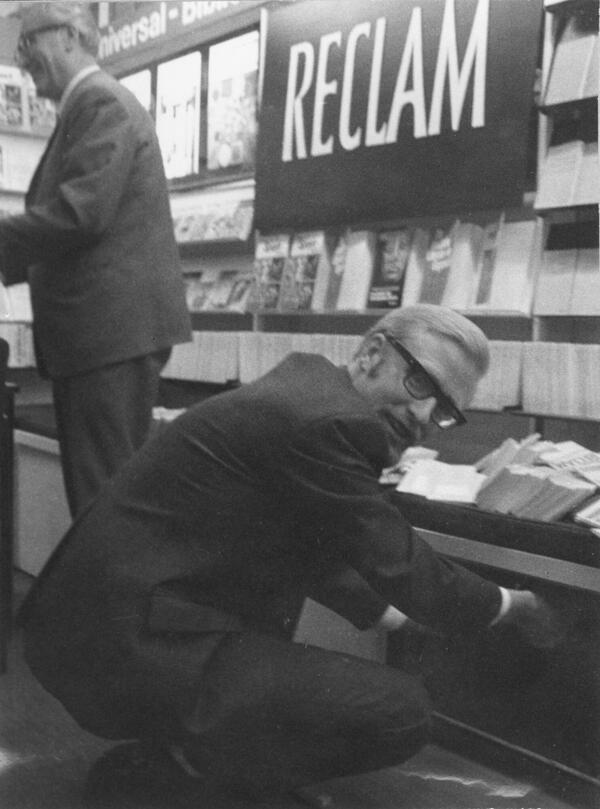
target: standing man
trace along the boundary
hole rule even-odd
[[[392,310],[370,330],[347,368],[339,368],[316,354],[292,354],[261,379],[198,404],[169,425],[126,464],[74,524],[33,588],[24,611],[26,659],[40,681],[86,729],[107,738],[140,739],[140,745],[115,748],[93,769],[89,783],[90,806],[119,806],[135,798],[146,809],[162,794],[166,805],[189,795],[189,806],[212,806],[203,777],[257,795],[273,796],[330,778],[398,764],[416,752],[428,739],[430,705],[420,681],[409,673],[350,656],[290,642],[305,598],[310,595],[360,627],[399,628],[406,617],[448,634],[474,632],[500,622],[513,623],[533,644],[551,645],[561,636],[551,609],[531,591],[509,591],[437,555],[412,529],[378,483],[381,470],[392,462],[390,447],[402,448],[415,430],[431,421],[443,429],[457,424],[488,364],[487,342],[478,328],[457,313],[432,305]]]
[[[62,465],[70,511],[74,516],[96,493],[98,489],[146,439],[158,389],[159,375],[173,345],[189,340],[190,328],[161,155],[151,118],[130,92],[98,67],[95,60],[99,39],[95,22],[85,2],[39,2],[23,4],[16,62],[32,75],[38,95],[57,103],[58,123],[34,175],[25,200],[25,213],[0,221],[0,265],[6,284],[29,281],[34,315],[34,337],[39,373],[51,379]]]

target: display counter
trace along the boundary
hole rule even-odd
[[[542,523],[484,512],[472,507],[440,503],[391,491],[390,496],[409,521],[438,552],[509,588],[531,589],[543,595],[564,617],[568,626],[567,638],[555,650],[537,650],[524,642],[513,627],[500,625],[475,635],[445,637],[431,634],[404,636],[400,632],[388,636],[387,657],[389,664],[407,666],[421,673],[433,699],[438,718],[438,730],[449,744],[467,746],[482,753],[491,746],[496,760],[500,752],[518,759],[521,766],[535,763],[598,788],[600,782],[600,540],[587,529],[565,523]]]

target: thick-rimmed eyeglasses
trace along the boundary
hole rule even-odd
[[[436,399],[436,404],[431,414],[431,419],[440,429],[448,429],[466,422],[466,418],[448,395],[443,392],[437,382],[405,347],[401,344],[399,340],[389,333],[382,332],[387,342],[392,346],[408,365],[408,369],[402,382],[407,391],[414,399],[423,400],[432,397]]]
[[[61,24],[50,24],[20,35],[16,46],[15,59],[18,61],[26,57],[37,42],[37,36],[42,33],[68,27],[66,23]]]

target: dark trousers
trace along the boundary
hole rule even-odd
[[[53,380],[53,394],[62,469],[69,508],[73,518],[96,495],[102,483],[116,472],[120,467],[144,442],[151,426],[152,408],[156,403],[160,373],[169,356],[169,350],[113,364],[71,377]]]
[[[198,770],[256,796],[271,795],[336,777],[364,772],[398,764],[415,754],[428,740],[430,707],[428,696],[418,678],[396,669],[351,656],[256,634],[227,634],[211,657],[194,710],[180,719],[183,735],[179,742],[188,759]]]

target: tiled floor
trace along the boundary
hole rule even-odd
[[[21,659],[18,632],[12,642],[8,673],[0,677],[0,809],[82,809],[82,792],[87,772],[91,764],[110,744],[89,735],[76,725],[57,702],[38,685]],[[322,786],[333,797],[335,809],[576,809],[598,809],[600,803],[583,802],[564,792],[560,796],[516,774],[507,775],[450,751],[430,745],[404,765],[364,776],[342,779]],[[246,805],[261,809],[261,805],[224,798],[204,803],[196,809],[241,809]],[[299,804],[291,800],[275,809],[298,809]],[[181,804],[173,800],[166,803],[164,809],[181,809]],[[129,809],[122,800],[113,809]]]

